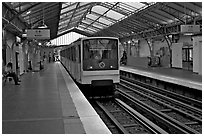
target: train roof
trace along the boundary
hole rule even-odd
[[[82,40],[86,39],[90,39],[101,38],[107,38],[116,39],[120,39],[116,37],[110,37],[102,36],[98,36],[96,37],[85,37],[81,38]]]
[[[99,36],[95,37],[87,37],[79,38],[70,44],[75,43],[82,40],[86,39],[90,39],[101,38],[107,38],[116,39],[120,39],[116,37],[106,37],[102,36]]]

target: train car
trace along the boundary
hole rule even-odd
[[[100,92],[100,94],[104,94],[108,92],[112,93],[111,91],[115,92],[114,91],[115,84],[119,83],[119,63],[120,65],[119,58],[119,42],[118,38],[112,37],[88,37],[84,38],[81,38],[69,45],[64,47],[63,48],[60,53],[61,59],[61,61],[66,68],[77,83],[84,86],[88,86],[95,89],[92,90],[96,91],[96,90]],[[105,93],[102,92],[104,91]]]

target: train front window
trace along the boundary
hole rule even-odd
[[[118,40],[116,39],[106,39],[100,38],[102,39],[88,39],[83,41],[83,60],[85,64],[84,65],[84,69],[88,69],[85,67],[89,67],[89,65],[94,69],[108,69],[108,66],[114,67],[111,65],[115,65],[114,68],[117,68],[118,48]],[[101,61],[102,62],[106,65],[104,67],[100,66]],[[91,63],[96,63],[95,66]],[[99,64],[99,66],[97,65],[98,64]]]

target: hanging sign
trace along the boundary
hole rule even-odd
[[[50,29],[27,29],[27,39],[50,39]]]
[[[181,33],[193,33],[200,32],[200,25],[181,25]]]

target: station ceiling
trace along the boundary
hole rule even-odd
[[[140,32],[146,31],[157,28],[171,25],[180,24],[186,24],[193,21],[198,20],[202,20],[202,2],[4,2],[8,5],[16,12],[16,15],[21,18],[27,23],[30,28],[37,28],[41,26],[47,26],[51,31],[51,39],[56,38],[69,32],[76,32],[82,34],[86,36],[113,36],[121,38],[126,37],[132,34],[136,34]]]

